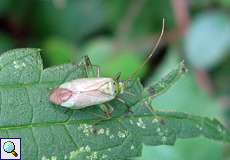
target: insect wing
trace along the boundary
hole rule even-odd
[[[60,88],[64,88],[72,91],[74,93],[73,94],[68,100],[61,104],[61,106],[78,109],[93,105],[100,104],[111,100],[115,98],[116,94],[115,93],[116,87],[112,78],[85,78],[83,79],[79,79],[68,82],[61,85]]]

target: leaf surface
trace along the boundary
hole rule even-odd
[[[152,111],[152,107],[150,106],[151,94],[146,94],[148,89],[142,86],[139,80],[125,81],[126,87],[124,94],[120,95],[109,103],[114,109],[113,116],[111,119],[106,119],[99,106],[94,106],[79,110],[73,110],[51,104],[49,101],[49,96],[53,89],[64,82],[79,78],[91,76],[95,68],[82,62],[78,65],[66,64],[44,69],[43,68],[39,49],[15,49],[2,54],[0,60],[0,137],[17,137],[22,138],[22,153],[23,159],[79,159],[126,159],[132,157],[136,157],[141,155],[142,145],[144,143],[148,145],[160,145],[162,144],[173,145],[177,138],[187,138],[200,136],[204,136],[208,138],[225,142],[229,142],[230,140],[228,131],[216,120],[190,115],[185,113]],[[169,74],[168,78],[160,80],[160,83],[164,82],[171,83],[172,77],[177,77],[179,69],[177,69]],[[132,109],[133,113],[127,114],[127,106]],[[165,85],[167,90],[170,85]]]

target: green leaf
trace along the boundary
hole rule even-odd
[[[79,110],[73,110],[54,105],[49,102],[49,96],[53,89],[65,81],[88,76],[88,71],[91,67],[82,62],[78,65],[69,64],[43,69],[42,62],[39,49],[15,49],[2,54],[0,58],[0,100],[1,104],[0,113],[0,137],[18,137],[22,138],[22,153],[23,159],[85,159],[126,159],[130,157],[136,157],[141,155],[142,144],[153,145],[158,145],[165,144],[170,145],[174,144],[177,138],[187,138],[201,136],[225,142],[230,142],[230,137],[228,131],[216,120],[191,115],[183,113],[171,112],[149,112],[150,102],[142,99],[144,90],[139,80],[125,81],[127,87],[125,92],[109,103],[114,108],[113,117],[109,119],[105,119],[104,113],[101,111],[99,106],[94,106]],[[126,115],[128,105],[134,112]]]

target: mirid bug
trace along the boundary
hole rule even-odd
[[[119,82],[117,82],[111,78],[99,77],[101,78],[82,78],[78,79],[68,82],[64,83],[57,88],[53,92],[50,96],[50,101],[58,105],[60,105],[66,107],[75,109],[79,109],[98,104],[104,103],[113,99],[119,94],[123,93],[123,83]]]
[[[123,82],[119,82],[119,77],[112,79],[114,78],[103,77],[99,77],[98,73],[98,77],[92,78],[82,78],[63,83],[52,92],[49,99],[54,104],[73,109],[81,109],[90,106],[99,104],[103,104],[116,98],[118,94],[122,94],[125,88]],[[142,65],[133,73],[129,79],[137,74],[137,73],[141,67],[143,67],[151,57],[160,43],[164,30],[164,18],[163,21],[162,30],[159,38],[155,46],[152,48],[150,53]],[[105,114],[110,115],[112,111],[112,107],[102,107],[102,109],[107,113]]]

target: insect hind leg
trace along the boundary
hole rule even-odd
[[[97,74],[96,74],[99,79],[100,75],[100,66],[96,65],[92,65],[95,67],[96,67]]]
[[[91,65],[90,67],[86,67],[86,70],[87,78],[94,77],[95,77],[99,78],[100,76],[100,67],[97,65]]]
[[[108,119],[112,118],[112,113],[114,109],[113,108],[110,104],[106,103],[102,104],[100,106],[101,109],[105,114],[107,118]]]
[[[97,130],[96,125],[97,125],[102,122],[108,120],[112,118],[112,115],[113,107],[106,103],[105,104],[101,104],[100,106],[101,110],[105,113],[105,118],[104,116],[95,114],[96,115],[100,117],[102,119],[98,119],[95,121],[94,122],[92,125],[93,125],[93,133],[96,134],[97,132]]]
[[[133,113],[133,111],[132,111],[130,106],[121,98],[117,98],[115,99],[125,105],[126,109],[127,107],[127,112],[126,113],[127,115],[131,113]]]
[[[88,78],[91,77],[100,77],[100,67],[97,65],[93,65],[91,62],[89,57],[88,56],[84,56],[82,60],[79,64],[79,65],[83,65],[85,69],[86,75]]]

